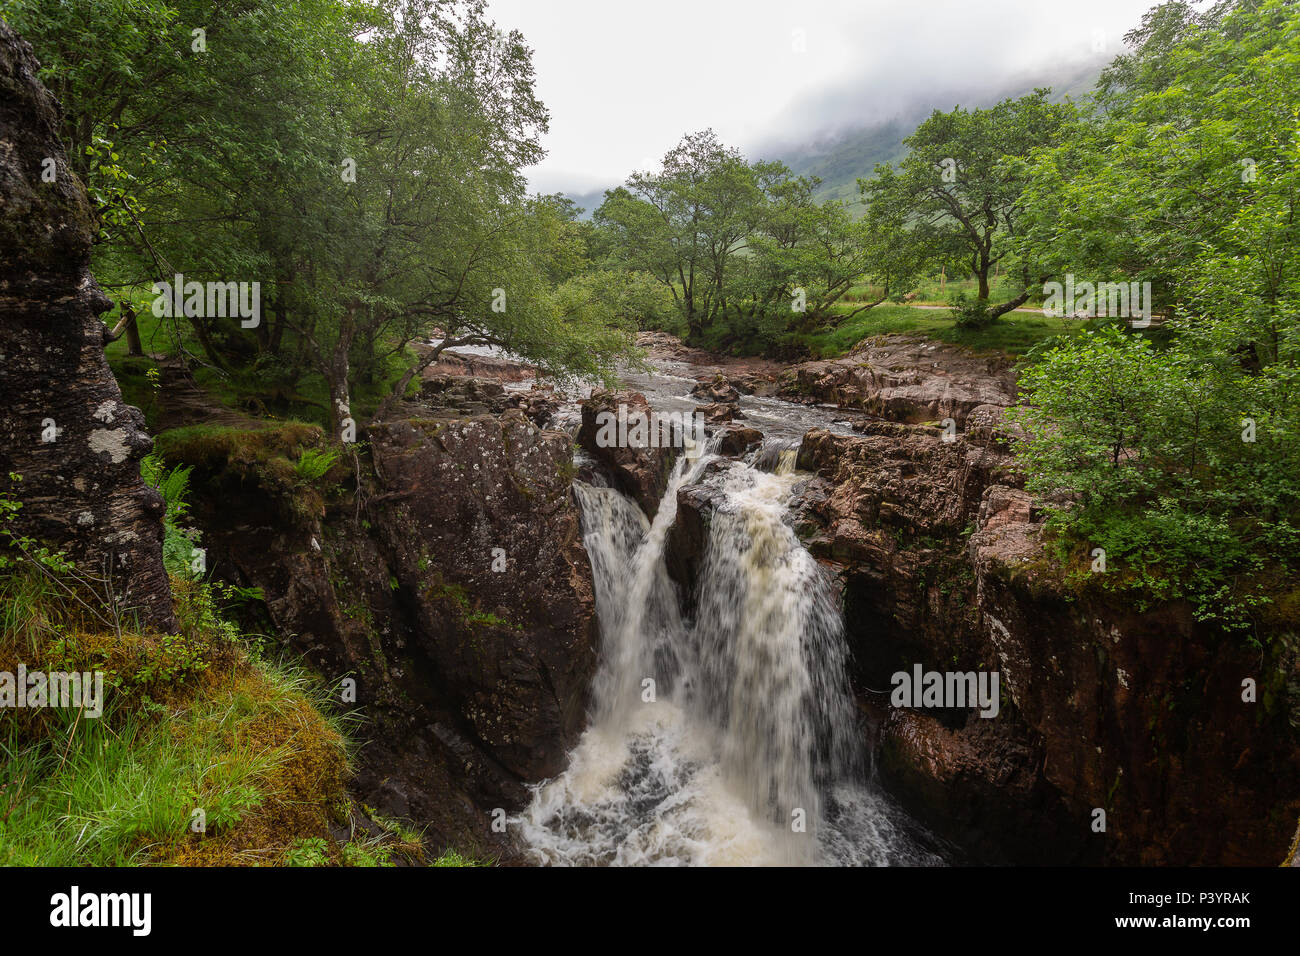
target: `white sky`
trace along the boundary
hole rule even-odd
[[[635,168],[646,168],[687,132],[712,126],[724,142],[749,152],[775,142],[796,143],[832,129],[888,117],[902,98],[957,99],[934,104],[951,109],[963,92],[1054,63],[1079,62],[1094,57],[1093,44],[1100,39],[1110,57],[1118,51],[1120,39],[1157,0],[724,0],[489,0],[489,16],[502,28],[521,30],[533,50],[539,93],[551,112],[547,159],[530,173],[533,187],[545,191],[582,192],[620,182]],[[805,51],[794,49],[801,30]]]

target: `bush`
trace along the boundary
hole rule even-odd
[[[988,308],[988,300],[970,297],[964,292],[957,292],[950,300],[951,311],[956,324],[960,328],[967,330],[976,331],[986,328],[993,323],[993,318]]]
[[[1032,405],[1014,409],[1008,418],[1024,428],[1013,449],[1026,472],[1028,490],[1050,496],[1065,493],[1066,502],[1048,506],[1049,523],[1064,553],[1106,550],[1107,573],[1099,579],[1104,586],[1139,590],[1153,600],[1189,599],[1200,618],[1233,629],[1246,629],[1274,596],[1267,581],[1286,577],[1300,562],[1300,428],[1295,411],[1298,385],[1283,369],[1252,372],[1194,351],[1198,341],[1182,337],[1161,352],[1145,337],[1110,327],[1087,332],[1047,350],[1020,373],[1021,386]]]

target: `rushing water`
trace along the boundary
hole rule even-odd
[[[537,788],[531,806],[513,822],[538,862],[566,865],[886,864],[940,862],[911,837],[915,829],[867,779],[863,737],[848,688],[842,621],[831,583],[785,522],[786,503],[796,482],[792,452],[776,446],[748,462],[705,471],[716,456],[680,457],[652,523],[632,501],[614,489],[577,482],[575,488],[594,575],[602,644],[590,725],[571,755],[567,772]],[[665,539],[676,518],[678,489],[696,481],[706,484],[717,505],[711,515],[692,621],[684,620],[664,560]]]
[[[718,457],[708,449],[699,459],[679,458],[652,522],[634,502],[613,488],[576,481],[574,486],[593,572],[602,642],[589,726],[570,756],[566,772],[536,788],[531,806],[511,821],[526,848],[541,863],[560,865],[861,865],[942,863],[931,840],[870,781],[864,739],[847,683],[843,624],[832,584],[786,523],[787,503],[797,482],[793,450],[809,427],[849,431],[840,410],[746,395],[737,403],[746,420],[769,439],[746,461],[710,469]],[[691,620],[683,619],[677,590],[664,565],[665,543],[677,516],[677,491],[688,484],[705,484],[714,502]],[[689,414],[701,400],[690,395],[698,371],[685,362],[659,359],[649,369],[625,374],[626,385],[646,396],[657,412]],[[563,405],[553,426],[577,429],[582,389]],[[466,353],[500,355],[492,349],[457,349]]]

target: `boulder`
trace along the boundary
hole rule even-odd
[[[582,404],[578,443],[609,470],[616,487],[633,498],[647,515],[653,519],[665,490],[673,463],[680,449],[649,438],[644,446],[633,445],[630,426],[627,430],[626,441],[620,441],[615,428],[601,427],[619,419],[621,409],[629,426],[639,417],[652,424],[654,411],[644,396],[638,393],[598,391]],[[647,427],[647,435],[655,431]]]
[[[717,450],[719,454],[730,456],[739,456],[747,453],[762,443],[764,437],[762,432],[758,429],[737,424],[727,424],[723,429],[717,445]]]
[[[718,402],[695,407],[695,414],[702,416],[706,424],[713,425],[729,422],[744,418],[743,412],[734,404]]]
[[[710,404],[723,403],[733,403],[739,401],[740,391],[723,376],[718,374],[713,380],[701,382],[692,388],[690,392],[691,396],[704,399]]]

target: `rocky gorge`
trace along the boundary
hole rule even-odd
[[[507,862],[531,860],[510,823],[534,800],[534,786],[564,773],[587,728],[603,645],[592,543],[575,487],[615,489],[633,503],[620,517],[659,534],[675,619],[697,619],[712,533],[753,475],[783,470],[781,517],[836,587],[849,685],[868,773],[956,862],[1275,865],[1294,855],[1300,803],[1300,647],[1285,608],[1255,643],[1219,633],[1178,603],[1139,610],[1120,593],[1068,574],[1046,540],[1041,503],[1024,490],[1003,417],[1018,399],[1011,360],[904,334],[870,339],[842,358],[788,365],[701,353],[660,332],[641,335],[652,371],[628,376],[628,392],[597,392],[579,401],[538,383],[534,370],[497,357],[450,353],[425,371],[419,392],[363,433],[316,482],[303,479],[293,460],[325,440],[316,426],[249,418],[201,392],[182,366],[168,366],[161,387],[171,413],[156,437],[159,452],[190,471],[193,514],[211,576],[239,590],[242,623],[306,662],[361,722],[353,795],[367,806],[424,826],[428,842]],[[92,228],[87,198],[55,143],[56,105],[35,79],[35,63],[26,44],[0,25],[3,230],[0,234],[0,323],[1,470],[24,473],[18,530],[68,548],[89,567],[105,570],[152,628],[175,625],[162,560],[162,501],[139,477],[139,460],[151,446],[140,412],[126,403],[104,357],[106,296],[89,273]],[[713,444],[699,471],[683,472],[672,448],[607,447],[597,440],[596,417],[618,407],[702,415]],[[918,665],[927,671],[998,671],[1003,695],[998,715],[890,706],[890,676]],[[42,181],[42,158],[54,157],[60,176]],[[755,523],[772,544],[780,527]]]
[[[1048,552],[1040,503],[1023,490],[1001,416],[1017,400],[1008,362],[908,336],[888,336],[865,344],[844,359],[803,364],[777,374],[778,391],[801,400],[866,411],[850,435],[812,429],[799,444],[797,467],[812,474],[791,505],[793,524],[811,552],[834,570],[841,584],[855,684],[874,744],[877,771],[887,787],[917,817],[982,861],[1024,863],[1229,864],[1280,862],[1294,841],[1296,797],[1277,800],[1278,791],[1294,795],[1297,767],[1296,637],[1283,625],[1263,649],[1214,632],[1182,605],[1140,611],[1098,582],[1080,587]],[[1005,708],[995,720],[981,720],[970,710],[929,712],[888,706],[890,675],[919,663],[939,670],[1000,672]],[[711,506],[707,494],[682,490],[678,566],[686,580]],[[1243,679],[1269,687],[1256,703],[1243,700]],[[1104,810],[1104,832],[1092,825]]]
[[[1006,362],[902,335],[867,344],[846,359],[780,368],[699,364],[686,402],[737,404],[741,396],[788,394],[840,423],[787,440],[801,473],[788,518],[809,552],[834,574],[842,601],[852,685],[878,780],[903,807],[967,861],[1005,863],[1234,864],[1281,862],[1291,845],[1300,804],[1293,796],[1297,769],[1294,637],[1282,631],[1261,650],[1215,633],[1180,605],[1139,612],[1112,591],[1071,581],[1048,552],[1040,504],[1025,492],[999,422],[1016,395]],[[293,517],[287,501],[178,445],[179,460],[196,462],[217,573],[262,589],[269,618],[326,675],[358,674],[359,700],[376,724],[357,785],[375,806],[431,824],[440,838],[514,859],[519,847],[492,824],[495,809],[515,814],[529,799],[527,785],[558,774],[583,728],[599,649],[591,569],[570,487],[575,475],[621,487],[652,519],[675,458],[671,449],[601,448],[594,441],[593,416],[622,402],[648,411],[652,401],[639,393],[596,393],[575,410],[576,440],[587,455],[574,467],[570,434],[542,429],[519,408],[557,415],[555,396],[439,373],[422,391],[423,416],[385,422],[370,430],[368,460],[310,515]],[[742,419],[709,426],[724,452],[698,480],[680,487],[664,556],[689,618],[714,508],[709,478],[758,453],[763,433]],[[1003,708],[995,720],[972,712],[890,707],[890,675],[916,665],[942,670],[1000,672]],[[681,361],[683,352],[657,335],[646,342],[651,356]],[[1262,688],[1258,702],[1242,701],[1242,680],[1251,676]]]

